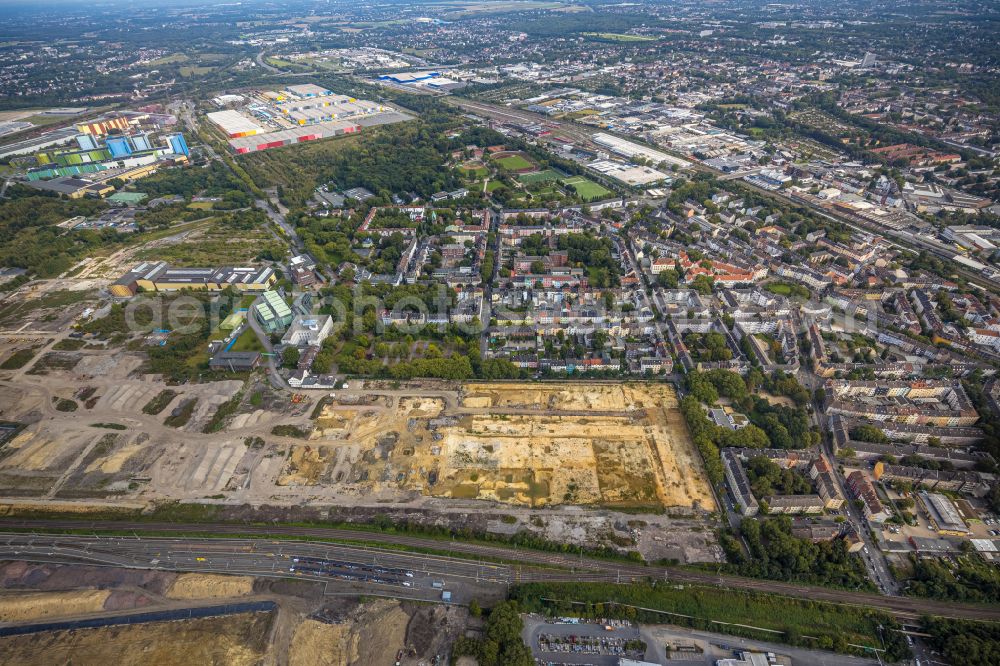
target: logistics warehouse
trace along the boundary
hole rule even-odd
[[[393,123],[411,118],[379,103],[336,94],[315,84],[289,85],[280,91],[256,91],[243,95],[228,95],[215,98],[218,106],[237,106],[209,113],[205,117],[226,135],[233,151],[242,154],[357,132],[364,126]]]

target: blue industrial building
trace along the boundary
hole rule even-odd
[[[78,134],[75,138],[78,145],[81,150],[89,151],[97,149],[98,147],[93,136],[89,134]]]
[[[123,136],[116,136],[114,137],[109,137],[106,141],[106,146],[113,158],[129,157],[132,153],[132,148],[127,137]]]
[[[178,133],[167,136],[167,139],[173,153],[189,156],[189,149],[183,134]]]

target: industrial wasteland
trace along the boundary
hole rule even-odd
[[[1000,0],[288,0],[0,0],[0,663],[19,666],[1000,666]]]

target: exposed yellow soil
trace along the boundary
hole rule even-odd
[[[261,663],[266,653],[273,616],[270,612],[221,617],[51,632],[0,638],[0,663],[24,666],[50,666],[54,664],[146,664],[162,666],[255,666]]]
[[[179,575],[167,592],[165,596],[176,599],[203,599],[237,597],[247,595],[252,591],[253,583],[252,577],[211,574],[203,574],[191,573]]]
[[[404,647],[409,616],[396,600],[378,599],[361,606],[346,622],[339,624],[327,624],[306,618],[296,629],[289,647],[289,666],[381,666],[395,663],[395,657],[398,650]]]
[[[291,448],[291,453],[281,475],[278,479],[278,485],[289,486],[316,485],[320,477],[325,470],[330,456],[330,447],[315,444],[296,446]]]
[[[103,610],[105,602],[110,594],[110,590],[77,590],[62,592],[7,592],[0,596],[0,622],[23,622],[58,617],[64,617]]]
[[[601,505],[642,508],[681,507],[715,510],[714,498],[678,407],[676,395],[668,384],[513,384],[497,383],[464,386],[461,405],[474,413],[450,413],[439,398],[402,398],[396,408],[374,408],[361,411],[345,431],[293,450],[278,482],[282,485],[339,483],[360,494],[390,490],[416,491],[426,495],[464,499],[484,499],[534,506],[562,504]],[[322,418],[337,411],[332,405]],[[447,419],[431,425],[431,419]]]
[[[306,618],[296,629],[289,648],[289,666],[348,666],[354,656],[351,652],[350,627],[344,624],[329,624]]]

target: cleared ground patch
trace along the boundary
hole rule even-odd
[[[191,574],[180,574],[166,593],[167,597],[175,599],[198,599],[238,597],[250,594],[253,587],[253,578],[245,576],[233,576],[209,574]]]
[[[225,664],[229,666],[248,666],[261,663],[268,647],[270,629],[274,618],[274,613],[245,614],[198,619],[49,632],[0,638],[0,661],[7,664],[42,665],[71,663],[90,664],[156,664],[160,666],[188,666],[192,664]]]
[[[396,404],[375,404],[361,411],[351,405],[328,404],[319,416],[312,442],[292,448],[276,482],[283,486],[334,486],[352,494],[371,495],[390,491],[416,491],[424,495],[461,499],[486,499],[527,506],[574,504],[655,510],[674,507],[710,511],[715,509],[713,496],[680,415],[674,390],[666,385],[508,384],[465,385],[459,409],[445,409],[439,400],[404,398]]]
[[[110,594],[109,590],[81,590],[64,592],[13,592],[0,595],[0,621],[14,623],[35,621],[69,615],[95,612],[103,609],[105,602]]]

